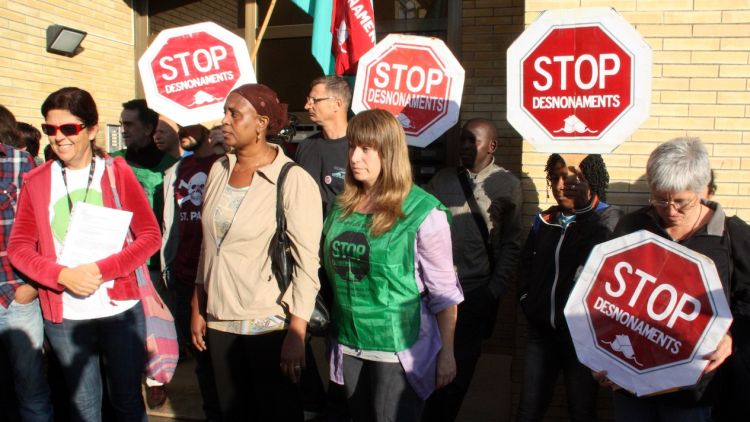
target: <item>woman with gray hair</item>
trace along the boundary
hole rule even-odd
[[[699,384],[674,392],[641,399],[619,389],[614,395],[616,421],[646,420],[651,421],[694,421],[729,420],[737,415],[750,414],[748,403],[750,392],[750,263],[749,257],[750,227],[737,217],[727,217],[718,203],[702,199],[702,194],[711,177],[711,171],[708,153],[699,139],[683,137],[661,144],[652,152],[647,163],[647,174],[650,192],[650,205],[622,217],[615,229],[614,236],[620,236],[644,229],[671,240],[711,258],[714,262],[729,300],[734,320],[731,330],[722,339],[714,352],[702,358],[708,361]],[[600,384],[615,387],[599,373]],[[720,397],[721,404],[713,406]]]

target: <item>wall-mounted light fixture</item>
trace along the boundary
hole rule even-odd
[[[47,29],[47,51],[53,53],[69,56],[74,56],[79,49],[81,43],[87,33],[83,31],[59,25],[50,25]]]

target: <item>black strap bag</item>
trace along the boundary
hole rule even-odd
[[[272,262],[272,270],[277,280],[282,295],[286,292],[291,282],[295,264],[291,251],[291,244],[286,229],[286,220],[283,207],[283,184],[290,167],[297,165],[293,162],[289,162],[284,164],[277,180],[277,193],[276,212],[277,228],[269,249]],[[308,323],[308,332],[314,335],[325,335],[330,322],[330,313],[319,291],[316,300],[315,307]]]

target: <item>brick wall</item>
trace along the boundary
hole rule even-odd
[[[82,0],[67,2],[54,2],[31,0],[0,0],[0,102],[11,110],[19,121],[25,121],[38,127],[42,120],[40,109],[41,104],[48,94],[64,86],[78,86],[91,92],[97,103],[100,115],[100,132],[97,140],[103,144],[105,123],[118,123],[121,103],[134,96],[133,13],[131,8],[121,0],[98,1]],[[82,43],[84,51],[72,58],[46,52],[46,28],[53,24],[59,24],[88,32]],[[48,143],[45,136],[42,140],[42,147]]]

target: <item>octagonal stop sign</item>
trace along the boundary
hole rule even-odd
[[[212,22],[206,22],[197,24],[163,30],[156,38],[139,60],[139,69],[148,103],[151,108],[182,125],[189,125],[220,118],[223,114],[223,105],[228,94],[233,88],[246,83],[254,83],[256,79],[245,41],[236,35]]]
[[[565,314],[580,362],[597,371],[606,370],[610,379],[627,390],[643,395],[697,383],[707,363],[702,357],[715,350],[718,342],[728,329],[732,320],[722,285],[713,262],[709,258],[671,241],[644,230],[606,242],[594,248],[581,273],[565,307]]]
[[[436,139],[458,121],[464,79],[464,70],[448,48],[442,41],[436,38],[409,35],[391,34],[360,58],[351,107],[356,114],[364,110],[379,108],[387,110],[397,117],[405,131],[409,145],[424,147]]]
[[[522,34],[508,50],[508,121],[539,150],[553,152],[602,153],[611,151],[635,131],[648,117],[651,97],[651,49],[633,28],[611,8],[580,9],[547,11]]]

